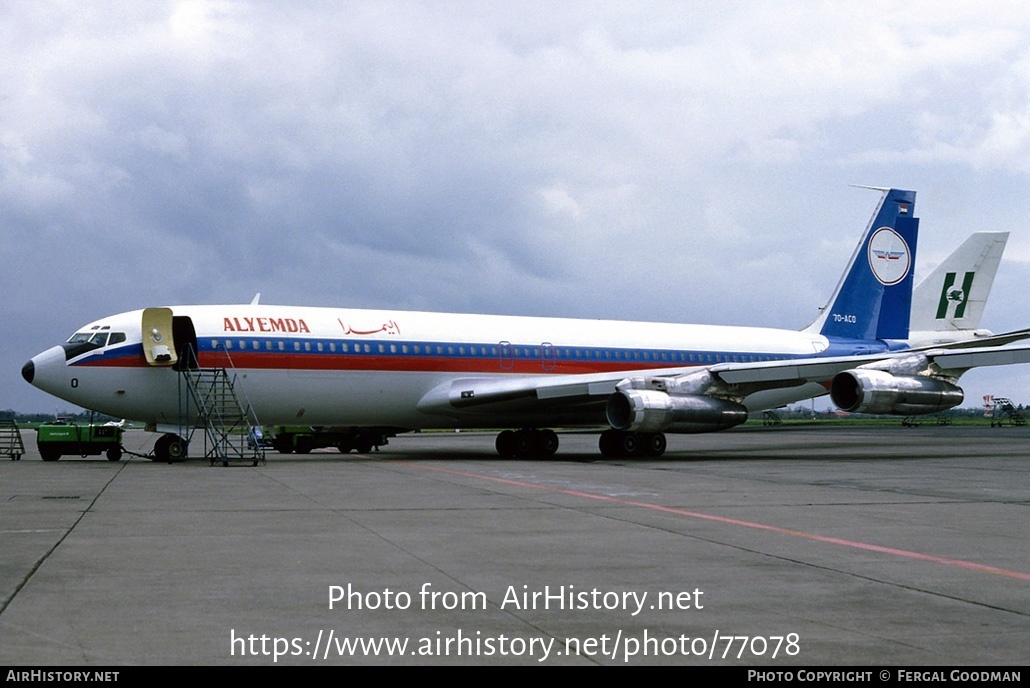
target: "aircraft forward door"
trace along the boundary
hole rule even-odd
[[[178,370],[199,368],[197,339],[195,329],[191,319],[187,316],[173,316],[172,321],[173,335],[178,362],[175,367]]]
[[[173,317],[171,309],[167,308],[148,308],[143,311],[142,318],[142,344],[147,363],[152,366],[172,366],[176,364],[178,359],[174,338]]]
[[[170,308],[148,308],[143,311],[141,324],[143,349],[148,364],[154,366],[171,366],[178,370],[184,367],[197,368],[196,354],[197,342],[195,329],[191,319],[186,316],[174,316]]]

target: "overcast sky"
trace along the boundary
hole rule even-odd
[[[0,307],[7,334],[0,340],[0,409],[46,412],[70,407],[27,385],[20,377],[22,363],[100,316],[150,306],[249,302],[260,291],[264,303],[587,317],[803,328],[829,297],[879,197],[850,183],[915,189],[921,226],[916,280],[974,230],[1012,231],[983,325],[997,332],[1030,326],[1030,5],[1024,2],[562,2],[79,2],[3,1],[0,10]],[[971,371],[963,380],[970,406],[987,392],[1030,403],[1030,366]]]

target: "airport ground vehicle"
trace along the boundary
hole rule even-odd
[[[40,425],[37,431],[37,447],[43,461],[56,461],[62,456],[71,455],[83,457],[104,454],[111,461],[119,461],[122,457],[122,439],[123,429],[120,425],[108,424],[80,423],[57,421]]]
[[[356,433],[352,430],[328,427],[298,426],[275,426],[267,429],[266,436],[272,437],[271,443],[273,448],[280,453],[285,454],[291,453],[306,454],[315,449],[331,447],[337,448],[342,454],[355,450],[359,453],[368,453],[372,448],[387,444],[388,440],[384,433],[368,432]]]

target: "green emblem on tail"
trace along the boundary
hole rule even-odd
[[[951,272],[946,273],[943,287],[941,293],[936,319],[943,319],[947,317],[949,304],[956,303],[954,318],[958,319],[963,318],[975,272],[970,271],[965,273],[961,287],[954,287],[957,273]]]

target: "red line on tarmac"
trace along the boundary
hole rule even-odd
[[[586,492],[536,484],[522,481],[402,461],[391,461],[391,463],[527,488],[569,495],[587,499],[643,508],[665,513],[711,521],[765,531],[863,550],[963,568],[1022,580],[1030,582],[1030,574],[966,561],[816,534],[749,521],[687,510]]]

